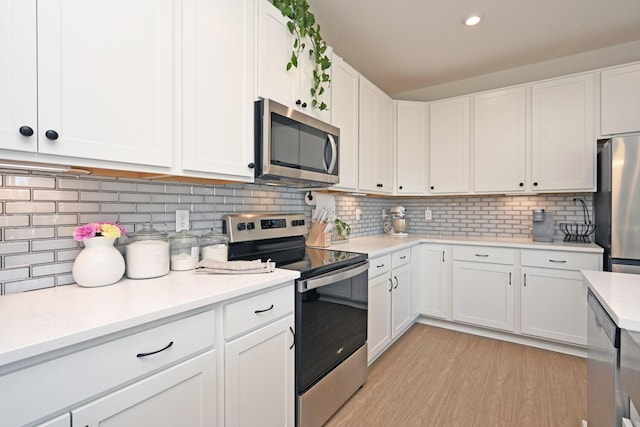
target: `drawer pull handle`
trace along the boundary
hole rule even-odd
[[[159,353],[164,351],[168,349],[173,346],[173,341],[172,341],[164,347],[158,350],[151,352],[143,353],[139,353],[135,356],[139,358],[145,357]]]
[[[442,254],[442,262],[445,262],[445,252],[443,249]]]
[[[393,289],[397,289],[397,288],[399,284],[398,280],[396,276],[394,276],[394,281],[395,279],[396,284]]]
[[[476,252],[475,256],[477,257],[481,257],[486,258],[484,257],[489,257],[489,255],[487,254],[477,254]]]
[[[254,313],[257,314],[269,311],[273,309],[274,307],[274,306],[272,303],[269,308],[260,310],[255,310]]]
[[[389,280],[390,286],[388,291],[391,292],[392,292],[393,288],[393,283],[391,278],[387,279]]]
[[[549,259],[549,262],[556,263],[565,263],[568,261],[564,260],[559,260]]]
[[[296,336],[294,331],[292,327],[290,326],[289,328],[293,338],[293,341],[290,347],[289,346],[290,351],[295,345],[296,340]]]
[[[402,260],[406,259],[406,256],[401,256],[400,259]]]
[[[523,276],[524,277],[523,284],[525,288],[527,286],[526,279],[527,275],[526,277],[526,272]]]
[[[376,268],[380,268],[384,267],[384,264],[379,264],[381,265],[376,265]]]
[[[512,283],[512,274],[513,273],[509,272],[509,284],[511,287]]]

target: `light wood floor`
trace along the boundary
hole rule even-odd
[[[424,325],[416,324],[408,331],[370,367],[368,381],[328,422],[327,426],[519,426],[555,426],[580,427],[582,419],[586,419],[587,368],[585,359],[526,346],[471,335]]]

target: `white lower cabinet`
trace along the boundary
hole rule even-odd
[[[523,334],[581,345],[587,345],[587,291],[579,269],[600,270],[601,257],[597,254],[583,253],[565,253],[557,251],[544,251],[522,250],[521,307],[521,329]]]
[[[411,275],[411,249],[398,250],[392,254],[379,257],[370,260],[369,277],[368,330],[368,360],[370,364],[394,340],[400,336],[413,322],[411,297],[413,293]]]
[[[207,352],[151,376],[72,411],[72,426],[105,426],[134,427],[146,425],[171,427],[179,425],[190,426],[210,426],[216,424],[216,387],[215,368],[216,364],[215,349]]]
[[[452,303],[454,320],[481,326],[512,332],[514,331],[514,287],[513,283],[515,278],[514,265],[514,251],[510,249],[472,246],[455,246],[453,250],[453,299]]]
[[[71,427],[71,413],[66,413],[55,418],[47,421],[43,423],[37,425],[37,427]]]
[[[446,245],[423,244],[417,247],[419,262],[414,263],[414,278],[416,285],[420,289],[419,308],[420,314],[432,317],[445,319],[450,318],[451,260],[451,247]]]
[[[293,426],[295,413],[294,316],[294,290],[290,287],[285,287],[226,305],[224,313],[225,333],[225,426]]]

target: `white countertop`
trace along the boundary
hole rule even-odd
[[[22,293],[0,296],[0,366],[30,357],[173,315],[202,307],[294,280],[299,277],[299,272],[277,269],[271,273],[234,275],[219,275],[197,274],[193,271],[174,272],[159,278],[140,280],[123,279],[115,284],[97,288],[85,288],[75,285],[64,286]]]
[[[621,273],[616,273],[596,271],[581,271],[589,287],[611,317],[619,327],[632,331],[640,332],[640,275]]]
[[[530,239],[522,238],[472,237],[445,235],[421,234],[410,234],[405,237],[398,237],[387,234],[379,234],[370,236],[351,238],[347,243],[338,243],[331,246],[332,249],[366,253],[371,257],[383,255],[392,251],[409,247],[419,243],[431,243],[465,245],[475,245],[518,248],[523,249],[562,250],[581,252],[602,253],[604,249],[593,243],[584,243],[559,241],[549,242],[534,242]]]

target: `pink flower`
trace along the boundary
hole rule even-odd
[[[78,227],[73,234],[73,238],[78,241],[83,241],[96,236],[103,236],[109,238],[118,238],[125,235],[125,230],[121,225],[110,222],[101,222],[99,223],[91,223]]]

